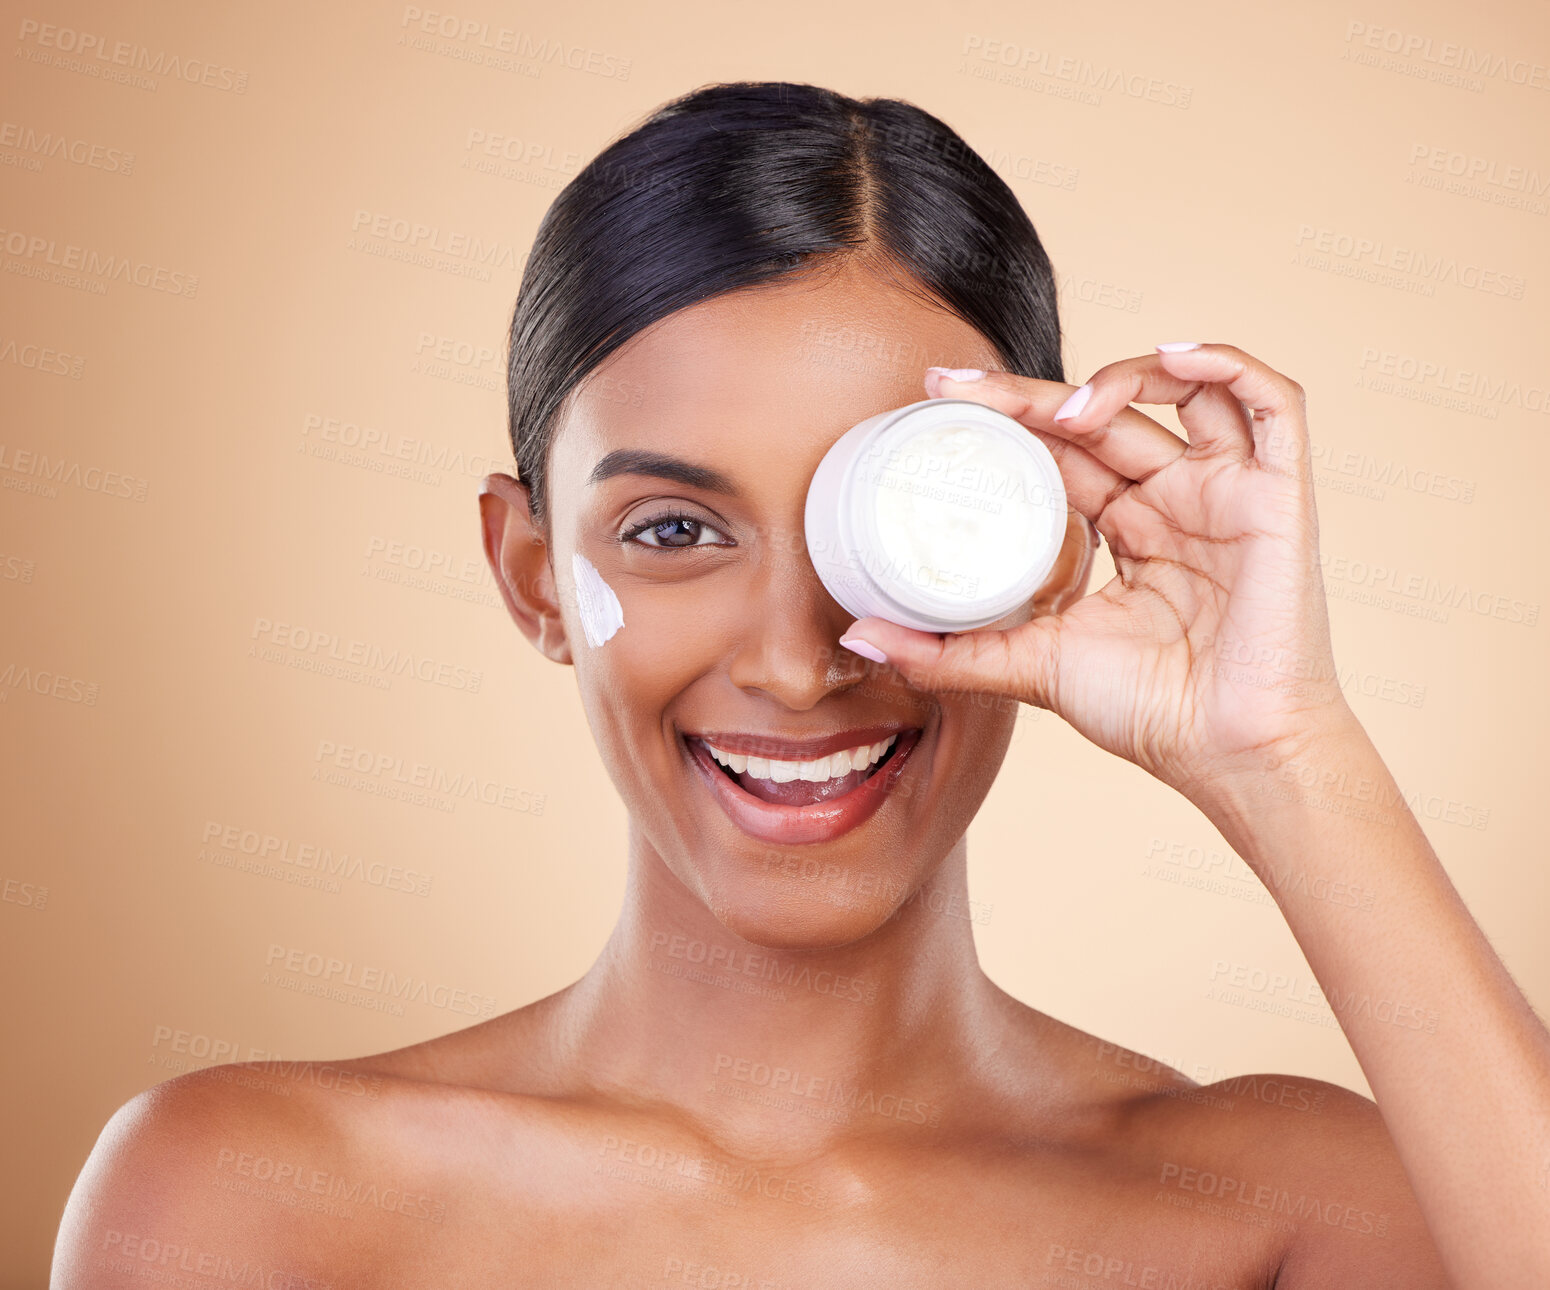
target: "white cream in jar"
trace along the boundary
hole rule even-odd
[[[929,399],[868,418],[841,436],[821,461],[808,489],[804,525],[809,556],[830,594],[855,617],[878,616],[922,631],[970,631],[997,621],[1031,598],[1053,567],[1064,538],[1067,513],[1065,491],[1052,455],[1031,431],[1008,416],[970,400]]]

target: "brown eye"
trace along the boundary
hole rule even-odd
[[[675,514],[655,517],[633,528],[625,536],[625,541],[638,541],[640,545],[662,548],[680,548],[724,543],[723,535],[710,525],[692,516]]]

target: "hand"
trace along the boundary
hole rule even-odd
[[[1336,679],[1321,572],[1304,393],[1298,384],[1230,344],[1212,344],[1118,361],[1094,373],[1085,405],[1056,421],[1074,387],[997,371],[971,382],[928,373],[927,394],[974,400],[1018,419],[1051,448],[1073,508],[1090,521],[1108,544],[1118,573],[1101,590],[1012,627],[942,635],[919,632],[871,616],[856,622],[842,640],[868,642],[917,689],[999,693],[1055,712],[1088,738],[1191,796],[1223,774],[1256,773],[1302,751],[1322,733],[1355,723]],[[1189,442],[1127,404],[1174,402]]]

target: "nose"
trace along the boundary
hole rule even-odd
[[[743,691],[764,696],[793,711],[808,711],[827,697],[855,687],[865,678],[867,663],[837,641],[854,618],[832,598],[813,567],[799,524],[792,532],[764,537],[749,581],[744,620],[729,669],[730,679]]]

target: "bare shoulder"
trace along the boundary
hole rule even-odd
[[[1291,1075],[1251,1073],[1198,1086],[1199,1100],[1153,1111],[1178,1145],[1158,1168],[1157,1185],[1179,1207],[1273,1228],[1285,1237],[1275,1290],[1311,1290],[1357,1284],[1403,1285],[1409,1290],[1450,1290],[1451,1286],[1376,1102],[1353,1091],[1326,1081]]]
[[[479,1140],[490,1123],[490,1093],[500,1094],[502,1125],[513,1133],[545,1129],[546,1044],[541,1035],[547,999],[439,1038],[369,1056],[335,1061],[279,1060],[227,1064],[189,1073],[150,1088],[120,1107],[104,1127],[71,1192],[55,1244],[52,1290],[143,1284],[146,1275],[198,1274],[235,1279],[238,1284],[335,1285],[344,1266],[368,1286],[396,1240],[441,1225],[450,1205],[465,1211],[470,1207],[468,1160],[452,1145]]]
[[[142,1284],[146,1275],[176,1271],[248,1276],[304,1285],[312,1273],[294,1230],[286,1231],[270,1207],[254,1201],[253,1184],[285,1189],[310,1160],[337,1157],[348,1134],[344,1114],[329,1115],[327,1101],[264,1085],[248,1065],[232,1065],[191,1072],[142,1092],[119,1108],[104,1127],[71,1192],[56,1240],[50,1284],[53,1290]],[[253,1177],[252,1160],[269,1160],[264,1182]]]
[[[1035,1025],[1041,1047],[1056,1054],[1065,1099],[1125,1159],[1124,1169],[1145,1174],[1151,1199],[1203,1248],[1241,1243],[1261,1250],[1268,1284],[1278,1290],[1320,1290],[1357,1285],[1405,1286],[1407,1290],[1453,1290],[1378,1107],[1371,1099],[1328,1081],[1288,1074],[1247,1074],[1200,1083],[1185,1070],[1039,1014]]]

